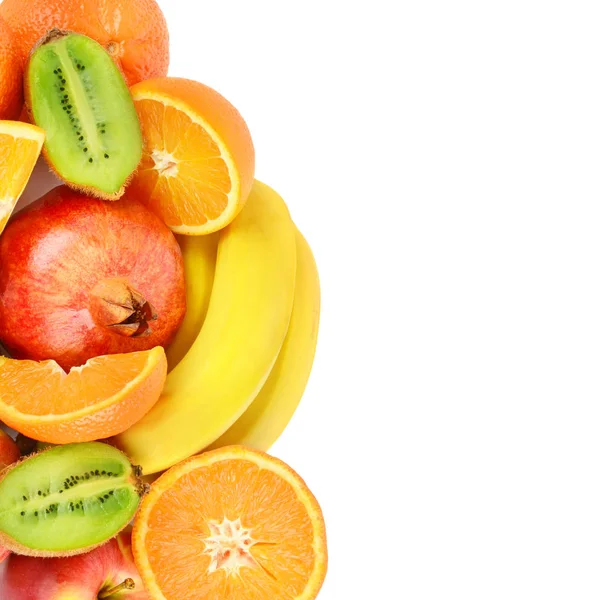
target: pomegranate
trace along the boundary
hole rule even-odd
[[[15,358],[39,360],[54,359],[66,370],[83,364],[89,359],[100,355],[138,351],[169,343],[183,320],[185,312],[185,287],[183,261],[179,245],[171,232],[159,218],[134,199],[128,198],[114,203],[93,199],[62,186],[54,189],[21,212],[9,223],[0,239],[0,338]]]

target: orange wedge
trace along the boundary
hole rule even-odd
[[[253,143],[247,125],[238,111],[222,96],[210,87],[191,80],[167,77],[147,80],[132,87],[131,91],[140,120],[145,144],[143,157],[138,170],[127,191],[145,203],[177,234],[201,235],[220,230],[232,221],[242,208],[250,192],[254,176],[255,156]]]
[[[10,216],[30,177],[41,151],[45,138],[45,132],[38,127],[30,124],[16,121],[0,121],[0,233],[2,232]]]
[[[102,356],[89,360],[84,366],[72,368],[68,375],[53,361],[38,362],[0,357],[0,420],[24,435],[37,440],[58,444],[91,441],[106,438],[122,432],[146,414],[160,396],[166,378],[167,362],[163,348],[157,347],[149,351]]]
[[[150,492],[143,500],[134,524],[132,541],[135,561],[150,598],[170,600],[313,600],[323,584],[327,567],[327,553],[324,520],[317,501],[300,477],[286,464],[264,453],[240,446],[230,446],[193,457],[172,468],[154,482]]]

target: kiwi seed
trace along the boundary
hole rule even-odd
[[[52,447],[11,466],[0,476],[0,544],[15,552],[36,556],[66,556],[85,552],[111,538],[130,522],[147,487],[139,479],[137,467],[132,466],[126,456],[114,447],[98,442],[90,442]],[[101,469],[101,465],[109,466],[111,470]]]
[[[142,152],[142,137],[140,123],[129,91],[121,73],[104,48],[88,36],[56,30],[50,31],[38,44],[32,53],[25,76],[27,106],[35,123],[46,130],[47,136],[43,151],[49,165],[68,185],[104,199],[117,199],[123,194],[127,182],[141,160]],[[116,160],[106,161],[109,157]]]

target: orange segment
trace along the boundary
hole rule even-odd
[[[161,346],[148,351],[102,356],[89,360],[84,366],[74,368],[67,374],[53,361],[38,362],[0,357],[0,420],[22,434],[37,440],[58,444],[89,441],[106,438],[122,432],[145,415],[158,399],[163,388],[166,377],[167,365],[165,353]]]
[[[131,90],[141,123],[145,143],[144,154],[137,173],[127,191],[160,215],[173,231],[181,234],[200,235],[219,230],[229,224],[242,208],[249,194],[253,182],[255,159],[253,143],[247,126],[240,114],[225,98],[209,87],[194,81],[176,78],[160,78],[144,81],[134,86]]]
[[[30,177],[41,151],[45,137],[44,131],[38,127],[30,124],[16,121],[0,121],[0,233],[2,232],[10,216]]]
[[[217,598],[232,600],[313,600],[323,584],[327,566],[326,538],[323,517],[317,501],[300,477],[286,464],[264,453],[240,446],[230,446],[195,456],[174,467],[158,478],[143,501],[134,525],[133,546],[135,560],[147,590],[152,598],[170,600],[211,600]]]

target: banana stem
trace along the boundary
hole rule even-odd
[[[98,598],[100,600],[107,598],[121,591],[126,590],[131,590],[135,588],[135,583],[133,579],[128,578],[120,584],[114,587],[99,593]]]

